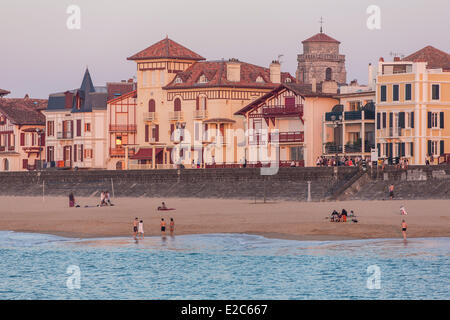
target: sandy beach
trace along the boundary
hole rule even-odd
[[[401,238],[400,222],[403,217],[399,212],[400,205],[405,205],[408,212],[406,219],[408,226],[408,237],[450,237],[450,200],[354,201],[308,203],[283,201],[266,203],[255,203],[249,200],[209,199],[164,199],[168,207],[175,207],[175,211],[161,212],[156,210],[162,199],[148,198],[113,198],[114,207],[96,207],[98,198],[76,198],[80,208],[69,208],[67,197],[46,197],[45,201],[37,197],[0,197],[0,230],[45,233],[69,237],[86,238],[131,236],[133,220],[136,216],[144,220],[146,236],[159,235],[159,222],[162,216],[167,220],[172,216],[176,224],[176,234],[235,233],[256,234],[274,238],[305,240],[359,239],[376,238]],[[342,210],[355,210],[359,223],[332,223],[325,219],[333,209]],[[89,208],[84,205],[94,206]]]

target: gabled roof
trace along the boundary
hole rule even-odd
[[[319,97],[332,98],[334,94],[327,94],[321,92],[322,88],[321,84],[317,84],[316,92],[312,92],[312,85],[310,84],[285,83],[284,83],[267,93],[259,98],[253,101],[243,108],[233,114],[236,115],[244,115],[251,110],[264,102],[279,92],[285,89],[292,91],[296,94],[304,98],[307,97]]]
[[[422,49],[402,59],[403,61],[420,62],[427,62],[427,68],[432,69],[441,68],[445,70],[450,70],[450,54],[443,51],[437,49],[432,46],[427,46]]]
[[[80,90],[84,92],[85,93],[94,92],[96,91],[94,86],[88,69],[86,67],[86,69],[81,86],[80,85]]]
[[[332,42],[340,44],[340,42],[333,38],[329,36],[324,33],[317,33],[317,34],[303,41],[302,42],[302,43],[311,42]]]
[[[134,82],[110,82],[108,83],[107,84],[107,94],[108,92],[107,99],[108,101],[117,98],[134,90]]]
[[[25,98],[21,99],[11,98],[2,98],[0,101],[0,113],[4,114],[13,124],[22,125],[45,125],[45,117],[39,110],[43,108],[47,104],[47,100],[41,99],[33,99]]]
[[[10,93],[9,91],[5,90],[0,88],[0,97],[6,95]]]
[[[267,89],[272,89],[279,85],[271,82],[270,79],[270,69],[243,62],[240,62],[240,81],[236,82],[227,80],[227,62],[223,60],[219,61],[204,61],[195,63],[188,68],[184,72],[179,72],[172,82],[163,88],[166,89],[195,88],[222,87],[258,88]],[[295,78],[286,72],[281,72],[281,81],[284,82],[289,78],[291,82],[296,82]],[[198,80],[203,73],[209,81],[205,83],[199,83]],[[265,82],[257,82],[256,80],[260,75]],[[182,83],[176,83],[177,78],[181,79]]]
[[[189,49],[168,38],[162,40],[139,52],[126,59],[131,60],[156,59],[180,59],[191,60],[198,61],[206,59]]]

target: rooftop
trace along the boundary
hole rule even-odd
[[[47,104],[47,100],[43,99],[36,99],[24,98],[20,99],[16,98],[2,98],[0,101],[0,112],[6,116],[12,123],[19,125],[45,125],[45,117],[39,110],[45,109]]]
[[[421,49],[402,59],[402,61],[421,62],[427,62],[427,69],[434,69],[441,68],[445,70],[450,70],[450,54],[435,48],[429,45]]]

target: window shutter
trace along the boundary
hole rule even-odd
[[[34,146],[35,144],[35,134],[33,133],[31,133],[31,146]]]
[[[379,111],[377,114],[377,129],[380,129],[380,123],[381,119]]]
[[[173,141],[174,139],[173,135],[174,129],[174,124],[170,124],[170,140]]]
[[[442,128],[443,130],[444,126],[444,112],[440,112],[440,128]]]
[[[391,111],[389,114],[389,127],[392,128],[393,126],[393,114]]]
[[[158,142],[159,142],[159,124],[155,125],[155,141]]]
[[[145,125],[145,142],[149,142],[149,125]]]
[[[204,110],[207,110],[207,97],[204,97]]]
[[[444,153],[444,140],[441,140],[440,143],[440,155],[444,155],[445,151]]]
[[[196,110],[199,110],[200,108],[200,99],[198,95],[196,98]]]
[[[78,119],[77,122],[77,136],[81,136],[81,119]]]
[[[428,127],[429,128],[433,127],[432,126],[432,114],[433,113],[429,112],[427,113]]]
[[[402,150],[401,155],[403,158],[405,155],[405,143],[403,143],[405,142],[401,143],[401,148],[402,149],[401,152]]]
[[[429,156],[432,154],[431,150],[432,146],[431,148],[432,141],[428,140],[427,145],[428,149],[427,150],[428,157]]]
[[[20,133],[20,146],[25,146],[25,133],[21,132],[23,133]]]
[[[405,128],[405,112],[400,112],[399,115],[399,127],[401,128]]]
[[[413,156],[414,156],[414,143],[412,142],[410,142],[410,155]]]
[[[386,128],[387,126],[387,122],[386,124],[387,117],[385,112],[382,113],[383,117],[383,128]]]
[[[381,157],[381,144],[379,143],[377,143],[378,155],[378,157]]]
[[[410,126],[412,128],[414,128],[414,112],[411,112],[411,118],[410,116],[411,121]]]
[[[74,144],[73,154],[74,160],[74,162],[77,162],[78,161],[77,154],[77,149],[78,149],[76,144]]]
[[[28,159],[23,159],[23,169],[27,169],[28,167]]]
[[[81,156],[80,154],[81,159],[80,159],[82,163],[84,160],[84,146],[82,143],[80,148],[81,150],[80,149]]]

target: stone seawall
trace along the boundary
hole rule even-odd
[[[347,199],[385,199],[387,186],[392,182],[396,187],[396,197],[406,199],[443,198],[450,199],[450,166],[415,166],[405,170],[389,168],[384,171],[369,170],[363,176],[358,168],[351,167],[297,168],[280,168],[276,175],[263,176],[258,168],[236,169],[204,169],[158,170],[100,171],[53,171],[31,172],[0,172],[0,195],[29,196],[53,195],[66,196],[72,191],[76,196],[98,196],[102,190],[107,190],[119,197],[185,197],[254,199],[260,201],[265,198],[269,200],[285,199],[289,200],[306,201],[308,194],[308,181],[311,181],[311,196],[313,201],[322,201],[328,199],[340,199],[334,195],[346,194]],[[355,188],[354,180],[358,180],[358,187]],[[347,188],[353,188],[349,193]]]

